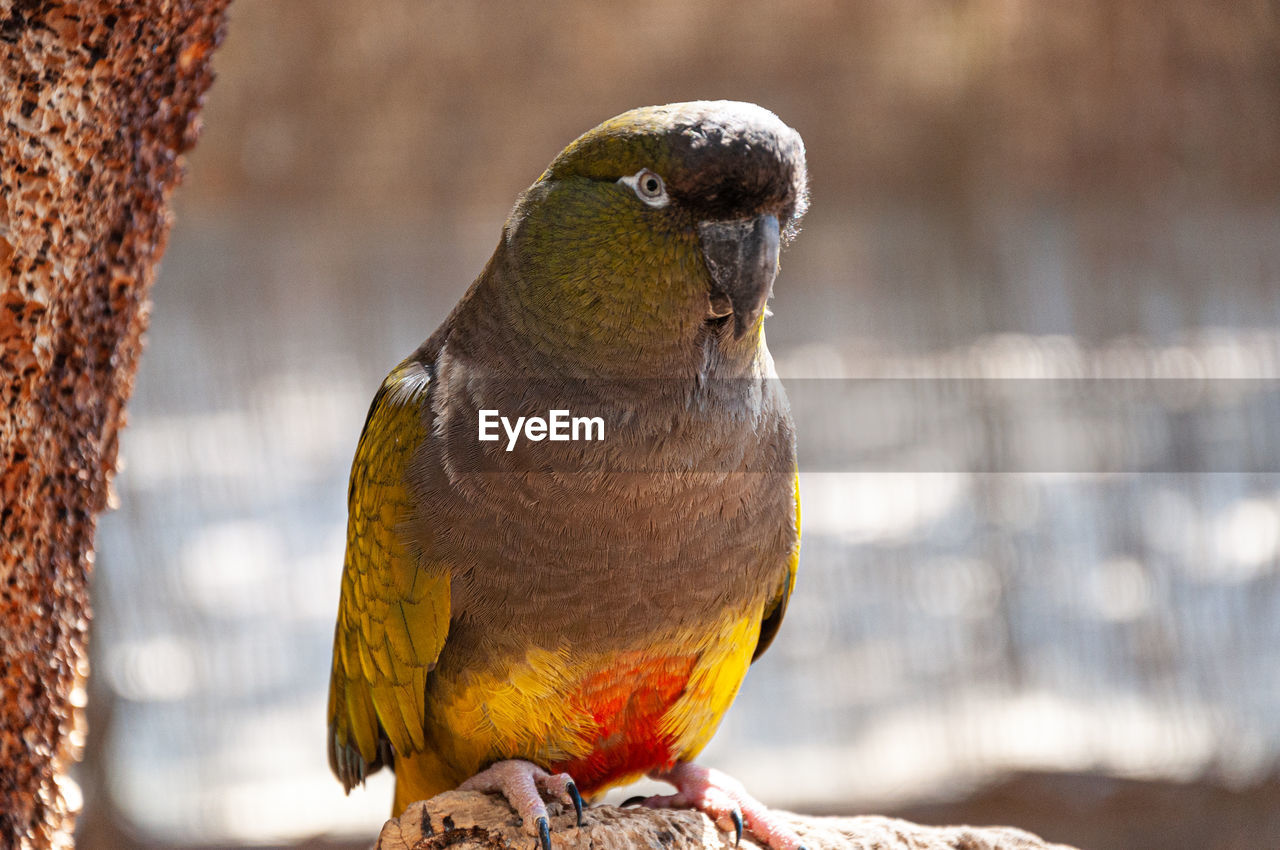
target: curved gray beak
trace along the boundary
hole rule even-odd
[[[712,280],[711,297],[713,308],[722,306],[734,314],[734,338],[741,338],[748,328],[754,327],[764,310],[777,273],[780,242],[780,228],[776,215],[764,214],[756,217],[725,221],[708,221],[698,224],[703,256]]]

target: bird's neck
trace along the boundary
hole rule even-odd
[[[665,294],[646,309],[611,309],[606,305],[565,304],[541,296],[545,289],[522,279],[520,269],[501,244],[451,319],[451,338],[465,342],[468,350],[455,352],[511,375],[579,381],[653,381],[700,384],[710,381],[760,378],[773,371],[761,328],[754,328],[735,340],[730,328],[704,321],[705,292],[683,292],[678,286],[652,287]]]

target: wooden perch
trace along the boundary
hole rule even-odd
[[[533,850],[537,841],[522,830],[519,818],[503,799],[476,792],[451,791],[411,805],[400,818],[387,821],[380,834],[376,850]],[[553,850],[731,850],[733,844],[703,813],[687,810],[654,810],[638,807],[624,809],[605,805],[586,809],[583,828],[576,827],[572,811],[551,801]],[[1008,827],[924,826],[900,820],[876,816],[840,817],[787,816],[810,850],[1032,850],[1039,848],[1071,849],[1064,845],[1052,844],[1022,830]],[[748,833],[742,840],[743,850],[759,850]]]

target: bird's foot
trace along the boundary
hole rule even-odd
[[[552,774],[530,762],[522,760],[498,761],[461,784],[458,789],[500,793],[521,817],[525,831],[538,839],[541,850],[551,850],[550,829],[548,812],[542,798],[542,794],[561,799],[574,807],[578,826],[582,825],[583,801],[572,778],[566,773]]]
[[[638,803],[650,808],[694,808],[707,814],[721,831],[734,834],[736,847],[745,827],[772,850],[804,850],[804,845],[791,827],[748,793],[740,782],[719,771],[705,768],[692,763],[681,763],[666,771],[652,774],[649,778],[670,783],[678,789],[675,794],[630,799],[624,805]]]

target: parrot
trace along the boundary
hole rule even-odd
[[[551,850],[547,800],[573,805],[578,816],[607,789],[647,777],[673,785],[676,793],[628,800],[652,808],[696,807],[739,841],[744,826],[774,850],[801,849],[799,835],[730,776],[694,763],[737,694],[748,668],[773,642],[792,595],[798,568],[800,521],[794,424],[765,342],[764,325],[782,250],[796,235],[810,195],[801,136],[764,107],[735,101],[695,101],[634,109],[611,118],[570,143],[513,205],[491,258],[440,327],[388,374],[373,398],[351,466],[346,541],[328,699],[328,762],[347,792],[383,766],[395,773],[393,817],[414,801],[456,788],[501,794],[542,850]],[[603,427],[569,440],[545,424],[556,410],[599,420]],[[483,412],[525,425],[509,439],[482,439]]]

